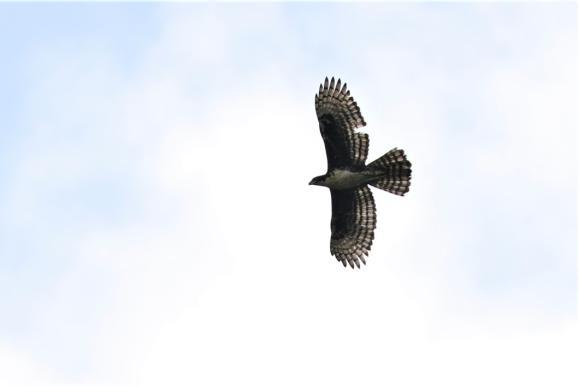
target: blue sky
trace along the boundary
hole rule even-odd
[[[426,384],[575,384],[573,365],[577,359],[577,182],[576,178],[577,20],[575,4],[145,4],[62,4],[0,4],[0,130],[0,363],[11,370],[0,374],[0,383],[49,384],[245,384]],[[344,270],[329,254],[330,194],[306,182],[325,171],[325,156],[313,108],[314,93],[326,74],[346,80],[364,115],[373,160],[394,146],[405,149],[414,166],[411,193],[402,199],[375,191],[379,225],[368,265],[361,271]]]

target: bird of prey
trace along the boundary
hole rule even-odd
[[[366,159],[368,154],[369,138],[367,134],[355,130],[366,125],[359,108],[347,88],[346,82],[342,85],[340,78],[336,83],[333,77],[329,82],[327,76],[315,97],[315,107],[321,134],[325,145],[327,160],[327,173],[313,178],[309,184],[329,187],[331,195],[332,209],[330,251],[345,266],[360,267],[360,262],[367,264],[364,256],[368,256],[373,241],[376,224],[376,207],[369,185],[400,196],[408,192],[411,178],[411,164],[407,159],[403,150],[395,148],[366,166]]]

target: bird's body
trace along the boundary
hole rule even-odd
[[[355,188],[374,180],[378,177],[377,173],[373,173],[370,171],[363,170],[355,171],[348,169],[334,169],[326,175],[325,174],[324,186],[336,190],[342,190]]]
[[[327,173],[311,180],[310,184],[324,186],[330,189],[332,201],[331,239],[330,246],[331,253],[345,265],[360,267],[360,260],[363,264],[372,244],[376,222],[376,213],[374,200],[368,184],[391,193],[402,196],[409,190],[411,175],[411,166],[403,151],[395,148],[368,165],[365,164],[368,151],[368,134],[356,132],[355,129],[366,124],[355,101],[351,96],[345,84],[341,87],[341,81],[335,82],[333,77],[330,83],[327,77],[316,96],[316,112],[325,146],[328,163]]]

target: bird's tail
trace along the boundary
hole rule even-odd
[[[411,176],[411,164],[407,159],[403,150],[394,148],[381,157],[371,163],[367,167],[368,170],[380,172],[380,177],[374,181],[368,182],[373,186],[391,193],[402,196],[409,191]]]

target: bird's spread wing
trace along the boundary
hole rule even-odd
[[[348,190],[331,190],[332,208],[331,231],[331,240],[330,245],[331,253],[346,266],[347,262],[353,269],[355,265],[360,268],[360,261],[365,264],[364,255],[368,255],[374,236],[374,230],[376,226],[376,212],[374,200],[371,192],[368,186],[364,186]]]
[[[356,133],[355,129],[366,125],[359,108],[347,88],[346,82],[342,85],[339,78],[336,85],[333,77],[330,83],[326,77],[324,84],[320,86],[319,93],[315,97],[315,105],[321,133],[325,144],[328,165],[328,169],[356,166],[363,166],[367,157],[369,140],[366,133]]]

